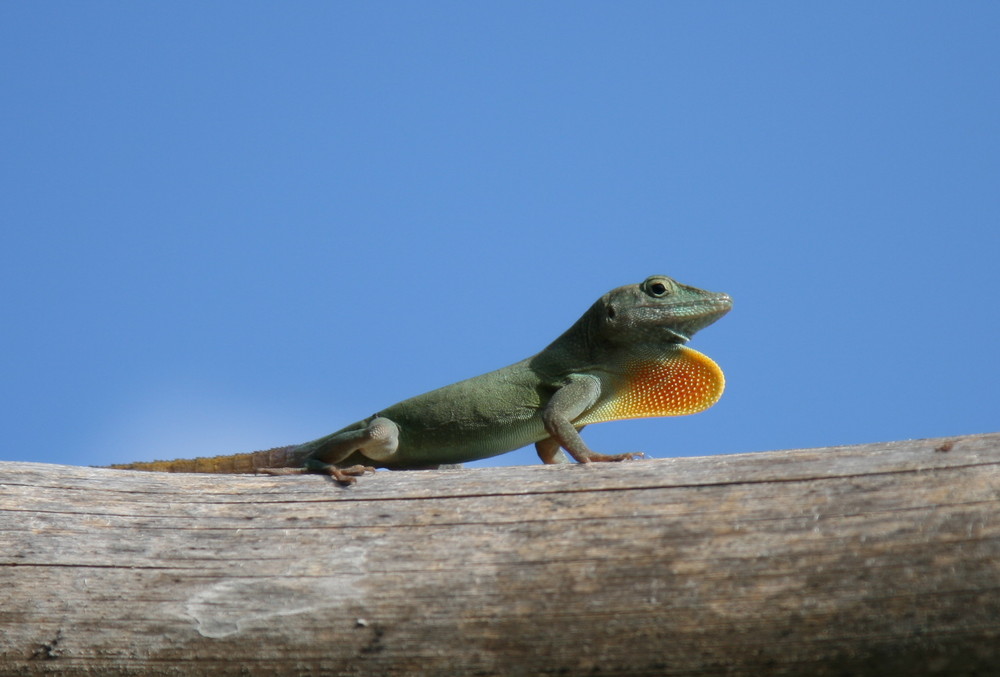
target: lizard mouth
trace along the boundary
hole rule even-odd
[[[716,321],[730,310],[732,303],[729,297],[725,295],[719,295],[715,298],[703,299],[673,304],[668,309],[670,317],[660,324],[660,329],[668,334],[668,342],[680,344],[686,344],[696,332]]]

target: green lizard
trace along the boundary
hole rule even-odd
[[[605,455],[590,450],[578,432],[587,424],[632,418],[692,414],[714,405],[724,389],[724,373],[710,358],[684,345],[694,333],[719,319],[733,307],[730,296],[683,285],[666,276],[651,276],[641,283],[620,287],[605,294],[570,328],[541,352],[515,364],[407,399],[329,435],[306,443],[245,454],[207,458],[131,463],[111,468],[180,472],[265,472],[272,474],[315,472],[328,474],[345,485],[375,466],[394,469],[431,468],[499,455],[533,443],[543,463],[567,462],[563,449],[579,463],[621,461],[643,455],[636,453]]]

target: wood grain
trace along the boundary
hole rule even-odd
[[[983,675],[1000,673],[1000,433],[931,440],[599,465],[378,473],[345,490],[322,477],[175,475],[24,463],[0,463],[0,674],[482,675],[545,674],[679,675]]]

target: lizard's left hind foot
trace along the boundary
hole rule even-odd
[[[347,486],[356,483],[356,477],[362,476],[367,472],[375,473],[375,468],[370,466],[356,465],[344,468],[340,468],[334,465],[322,462],[314,459],[311,459],[306,462],[305,468],[302,470],[307,473],[321,474],[330,476],[342,485]]]

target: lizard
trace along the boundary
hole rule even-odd
[[[696,332],[724,316],[732,307],[731,296],[684,285],[667,276],[653,275],[640,283],[618,287],[601,296],[572,326],[539,353],[511,365],[412,397],[314,441],[256,452],[204,458],[117,464],[109,468],[175,472],[263,472],[269,474],[323,473],[346,485],[356,482],[355,478],[377,467],[392,469],[427,469],[495,456],[534,443],[542,463],[569,463],[562,449],[579,463],[624,461],[644,456],[640,453],[601,454],[591,450],[579,434],[586,424],[635,418],[683,415],[701,412],[719,400],[725,385],[724,373],[711,358],[685,345]]]

